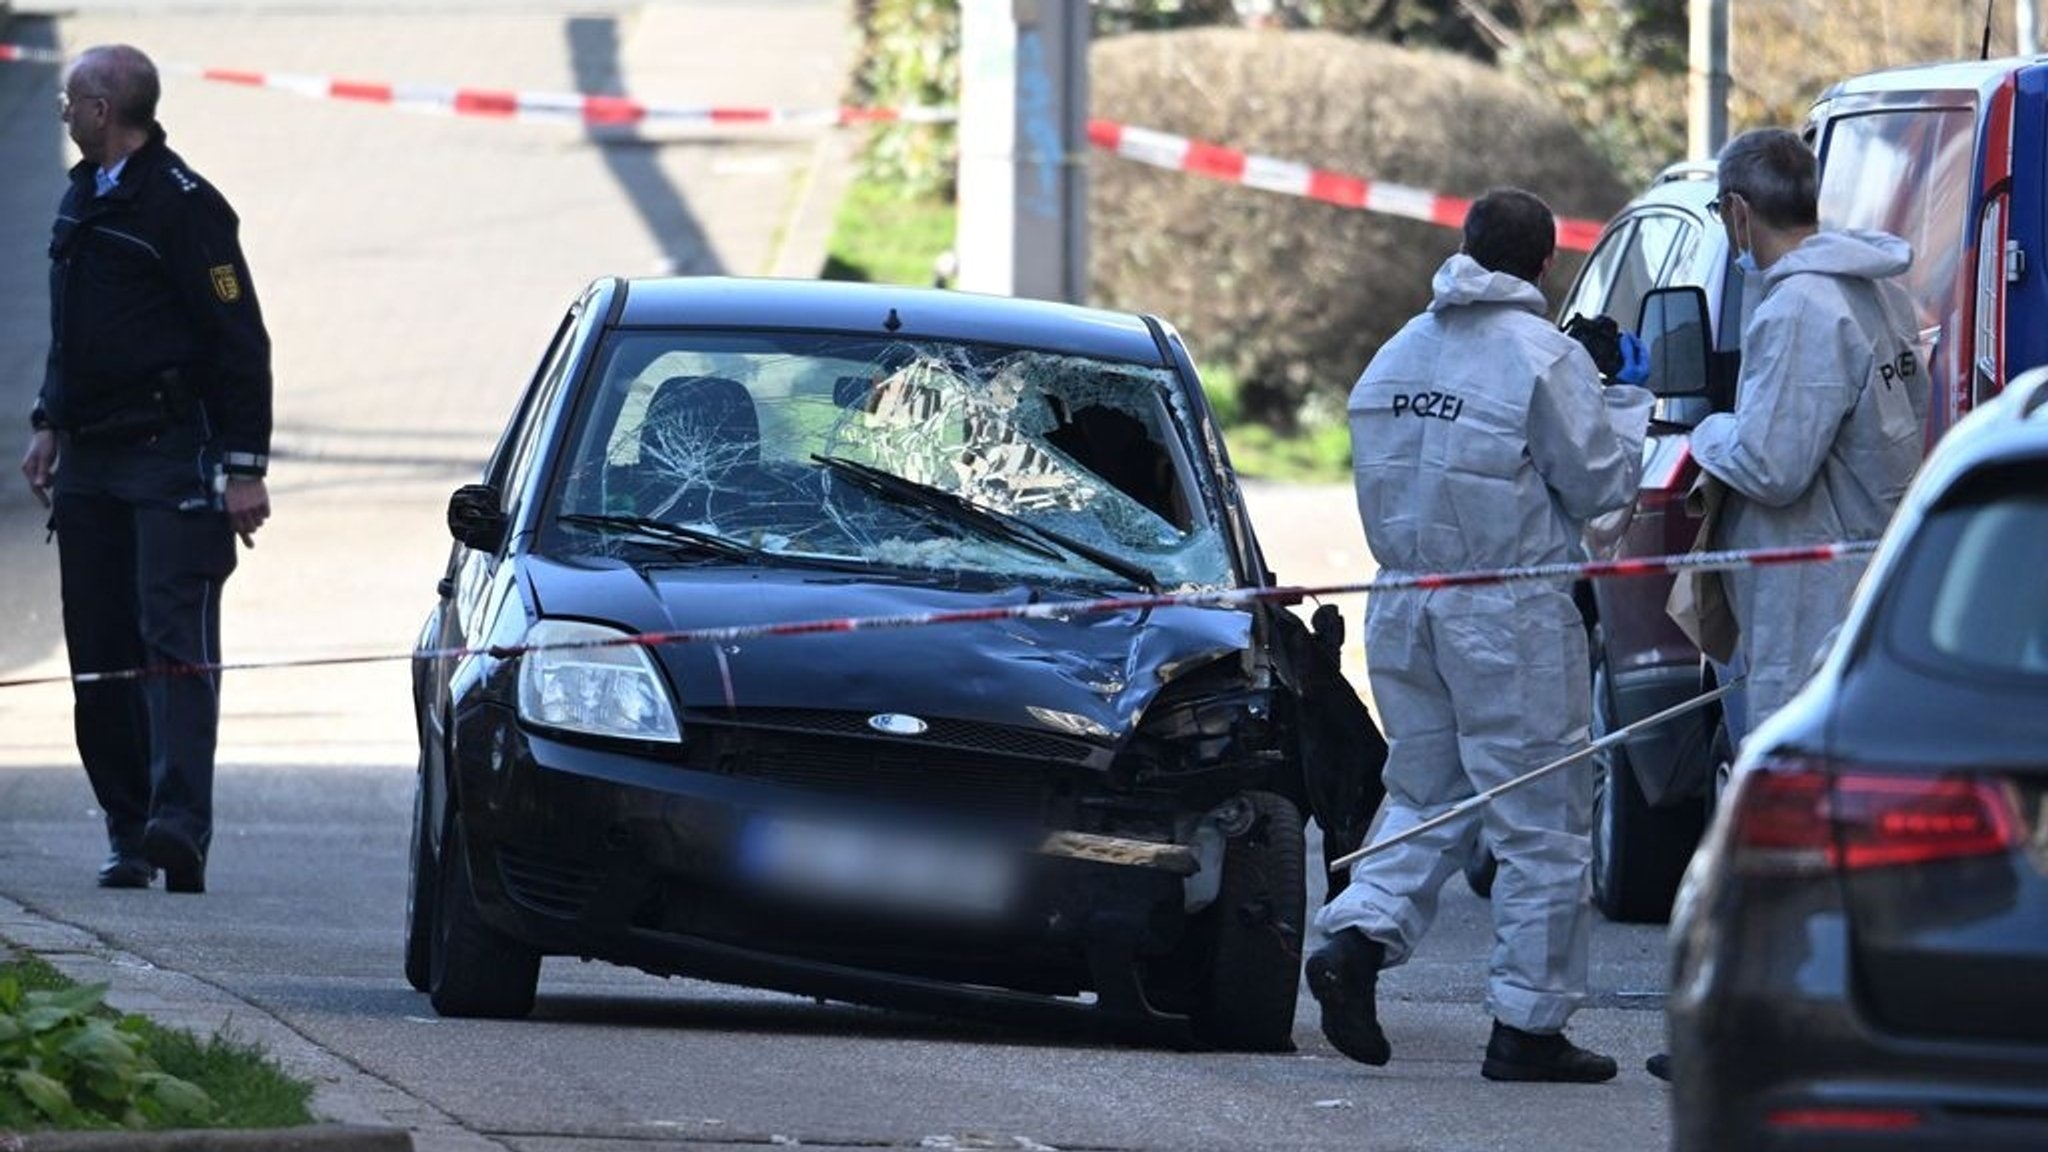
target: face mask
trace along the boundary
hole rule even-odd
[[[1760,270],[1757,264],[1752,245],[1739,242],[1735,235],[1735,230],[1731,222],[1730,231],[1730,241],[1738,247],[1734,263],[1747,275],[1756,276]]]

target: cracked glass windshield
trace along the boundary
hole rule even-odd
[[[606,348],[598,387],[588,392],[574,453],[561,470],[545,547],[556,554],[691,556],[726,562],[744,554],[938,571],[974,571],[1030,580],[1171,589],[1229,587],[1233,582],[1228,556],[1178,434],[1181,398],[1167,370],[1055,353],[956,343],[799,334],[714,334],[687,332],[628,332]]]

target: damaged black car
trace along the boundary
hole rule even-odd
[[[645,970],[874,1005],[1056,1025],[1066,1019],[1154,1042],[1267,1051],[1291,1049],[1305,906],[1304,821],[1316,818],[1330,856],[1357,845],[1378,802],[1385,744],[1337,665],[1342,621],[1326,606],[1307,624],[1281,598],[1217,593],[1273,587],[1188,353],[1172,328],[1152,317],[934,290],[820,282],[693,278],[594,282],[571,307],[478,482],[451,497],[452,555],[413,662],[420,755],[405,952],[406,976],[446,1016],[521,1017],[533,1008],[545,955],[600,960]]]

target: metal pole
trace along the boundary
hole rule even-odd
[[[1731,33],[1731,0],[1690,0],[1688,155],[1707,159],[1716,156],[1728,137],[1727,103],[1731,83],[1728,68]]]
[[[965,290],[1084,303],[1087,290],[1087,60],[1091,14],[1087,0],[962,0],[962,75],[958,230],[959,286]]]
[[[1557,770],[1575,763],[1647,729],[1721,699],[1743,682],[1739,677],[1727,684],[1607,734],[1584,748],[1459,802],[1446,811],[1379,841],[1362,847],[1329,863],[1329,871],[1334,872],[1359,860],[1378,854],[1436,828],[1457,820],[1499,796],[1527,785]]]

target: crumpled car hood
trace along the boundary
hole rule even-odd
[[[1063,731],[1032,709],[1086,719],[1120,740],[1166,681],[1251,644],[1251,615],[1244,609],[1179,607],[1098,613],[1063,619],[1013,619],[759,638],[725,643],[671,643],[656,648],[687,711],[728,708],[798,708],[910,714]],[[954,588],[950,583],[891,580],[810,569],[704,566],[639,570],[614,560],[566,561],[528,556],[524,567],[543,616],[604,622],[642,633],[861,617],[898,617],[1033,603],[1034,591],[1021,586]]]

